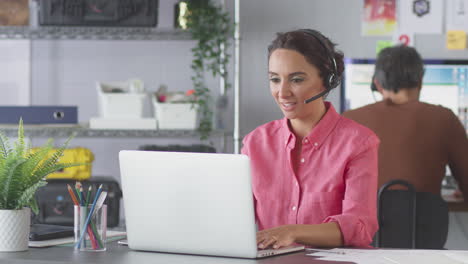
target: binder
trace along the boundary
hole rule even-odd
[[[21,117],[24,124],[78,124],[78,113],[77,106],[0,106],[0,124],[18,124]]]

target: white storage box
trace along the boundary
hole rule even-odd
[[[156,118],[158,129],[182,129],[193,130],[197,128],[197,106],[190,103],[158,103],[153,95],[152,100]]]
[[[143,111],[144,101],[147,97],[146,93],[133,91],[131,82],[102,83],[98,82],[97,85],[99,112],[101,118],[141,118],[143,117]],[[118,89],[124,92],[119,93],[113,92],[105,92],[113,89]]]

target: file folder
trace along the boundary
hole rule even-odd
[[[21,117],[24,124],[78,124],[78,115],[77,106],[0,106],[0,124],[18,124]]]

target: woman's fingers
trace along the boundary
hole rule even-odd
[[[272,247],[277,241],[278,240],[277,237],[273,236],[269,237],[267,237],[263,239],[259,244],[258,242],[258,248],[263,249],[270,247]]]

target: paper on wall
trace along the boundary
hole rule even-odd
[[[465,31],[461,30],[448,30],[446,34],[446,45],[447,49],[452,50],[461,50],[466,48],[466,41],[467,35]]]
[[[468,31],[468,0],[450,0],[446,2],[446,31],[453,30],[459,30]]]
[[[396,14],[396,0],[363,0],[362,18],[361,25],[361,32],[363,36],[370,36],[375,35],[382,36],[384,35],[391,36],[397,27]]]
[[[399,15],[399,31],[418,34],[441,34],[443,30],[443,12],[444,8],[443,4],[447,1],[439,0],[401,0],[398,5]]]

